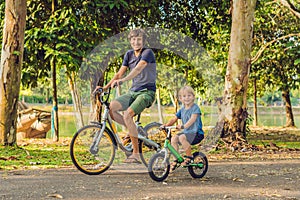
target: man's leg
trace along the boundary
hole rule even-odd
[[[127,127],[124,121],[123,117],[119,112],[121,109],[122,111],[122,106],[120,102],[113,100],[112,102],[111,100],[110,107],[110,115],[114,121],[115,121],[120,124],[125,126],[126,127]]]
[[[134,123],[133,117],[137,114],[141,113],[144,109],[151,105],[154,100],[155,94],[155,92],[151,91],[147,91],[143,92],[137,92],[132,95],[133,99],[135,99],[131,104],[129,108],[124,112],[124,117],[123,119],[126,126],[129,131],[129,134],[132,142],[133,148],[133,154],[129,158],[135,159],[135,160],[140,158],[139,154],[138,137],[138,133],[135,122]]]
[[[138,132],[135,124],[133,118],[135,114],[133,110],[130,108],[128,108],[124,113],[124,118],[123,118],[125,125],[127,128],[128,129],[130,138],[132,142],[133,148],[133,154],[128,158],[134,158],[138,159],[140,158],[139,154],[138,137]]]

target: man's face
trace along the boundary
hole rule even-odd
[[[130,42],[131,46],[133,49],[133,50],[137,51],[141,49],[142,49],[143,45],[143,37],[141,36],[137,36],[135,37],[131,37]]]

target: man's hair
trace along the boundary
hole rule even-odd
[[[145,44],[146,38],[146,34],[144,30],[142,29],[134,29],[130,31],[128,35],[128,40],[130,41],[132,37],[136,37],[141,36],[143,39],[143,44]]]
[[[179,96],[184,92],[190,93],[194,95],[192,96],[195,96],[195,92],[193,88],[191,86],[185,85],[187,86],[184,86],[180,89],[178,93],[179,95]]]

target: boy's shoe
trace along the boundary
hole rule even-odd
[[[170,165],[170,173],[171,173],[176,169],[178,165],[178,161],[176,160],[174,160]]]
[[[185,156],[184,155],[185,159],[181,164],[182,167],[188,167],[191,162],[193,158],[189,156]]]

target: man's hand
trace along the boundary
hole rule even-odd
[[[114,80],[111,85],[112,88],[120,86],[123,82],[122,79],[117,79],[119,80]]]
[[[93,91],[93,95],[94,94],[98,93],[100,89],[104,90],[104,87],[100,86],[96,86],[95,90]]]

